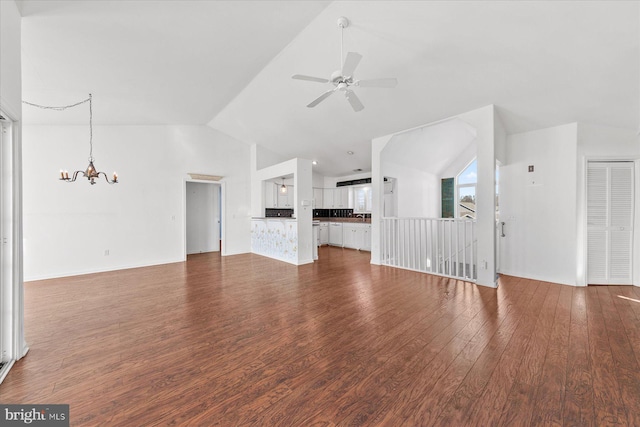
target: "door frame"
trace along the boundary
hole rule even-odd
[[[582,202],[579,206],[583,220],[581,226],[578,231],[581,235],[581,242],[582,256],[578,257],[578,286],[588,286],[587,268],[588,260],[588,235],[587,212],[587,180],[588,166],[589,162],[634,162],[634,208],[632,258],[632,286],[640,287],[640,258],[636,255],[634,258],[633,254],[640,254],[640,156],[634,155],[617,155],[615,156],[583,156],[582,187],[580,190],[583,193]]]
[[[9,313],[9,317],[4,318],[2,324],[2,337],[3,341],[1,359],[6,362],[0,372],[0,383],[2,381],[15,361],[25,356],[29,349],[24,338],[24,305],[23,272],[22,194],[22,187],[21,170],[22,166],[21,129],[20,115],[10,108],[4,100],[0,97],[0,109],[10,128],[10,136],[0,147],[2,151],[0,171],[3,178],[1,182],[3,199],[1,216],[2,238],[0,242],[3,246],[0,273],[3,279],[0,283],[0,292],[2,292],[2,306],[0,310],[1,316]]]
[[[182,215],[183,221],[182,225],[183,243],[182,253],[184,262],[187,258],[187,208],[186,204],[187,184],[188,182],[195,183],[201,183],[218,186],[220,189],[220,242],[221,246],[220,251],[221,256],[227,256],[226,231],[226,202],[225,204],[226,184],[224,181],[213,181],[185,178],[182,186],[183,192],[183,200],[182,202],[183,206]]]

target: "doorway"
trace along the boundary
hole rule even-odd
[[[588,161],[587,169],[587,283],[592,285],[627,284],[631,285],[633,281],[633,249],[634,199],[634,161]]]
[[[186,255],[192,254],[210,252],[219,252],[221,249],[221,230],[222,226],[221,215],[221,187],[218,183],[198,182],[186,181],[186,211],[185,215],[186,229]]]

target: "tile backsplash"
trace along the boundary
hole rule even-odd
[[[292,217],[295,210],[291,209],[282,209],[270,208],[266,208],[265,211],[265,217]]]
[[[313,209],[313,218],[346,218],[353,217],[358,214],[354,214],[353,209]],[[361,215],[365,215],[365,218],[370,218],[371,214],[359,214]]]

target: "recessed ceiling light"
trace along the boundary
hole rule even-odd
[[[347,154],[352,155],[355,153],[352,151],[347,151]]]
[[[316,165],[319,163],[317,161],[313,160],[312,163],[312,165]]]

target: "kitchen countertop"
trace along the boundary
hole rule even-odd
[[[313,220],[317,220],[323,222],[334,222],[357,223],[371,224],[371,218],[366,218],[363,222],[363,218],[347,217],[314,217]]]
[[[275,216],[277,217],[253,217],[250,219],[255,220],[297,220],[297,218],[293,217],[279,217]]]

